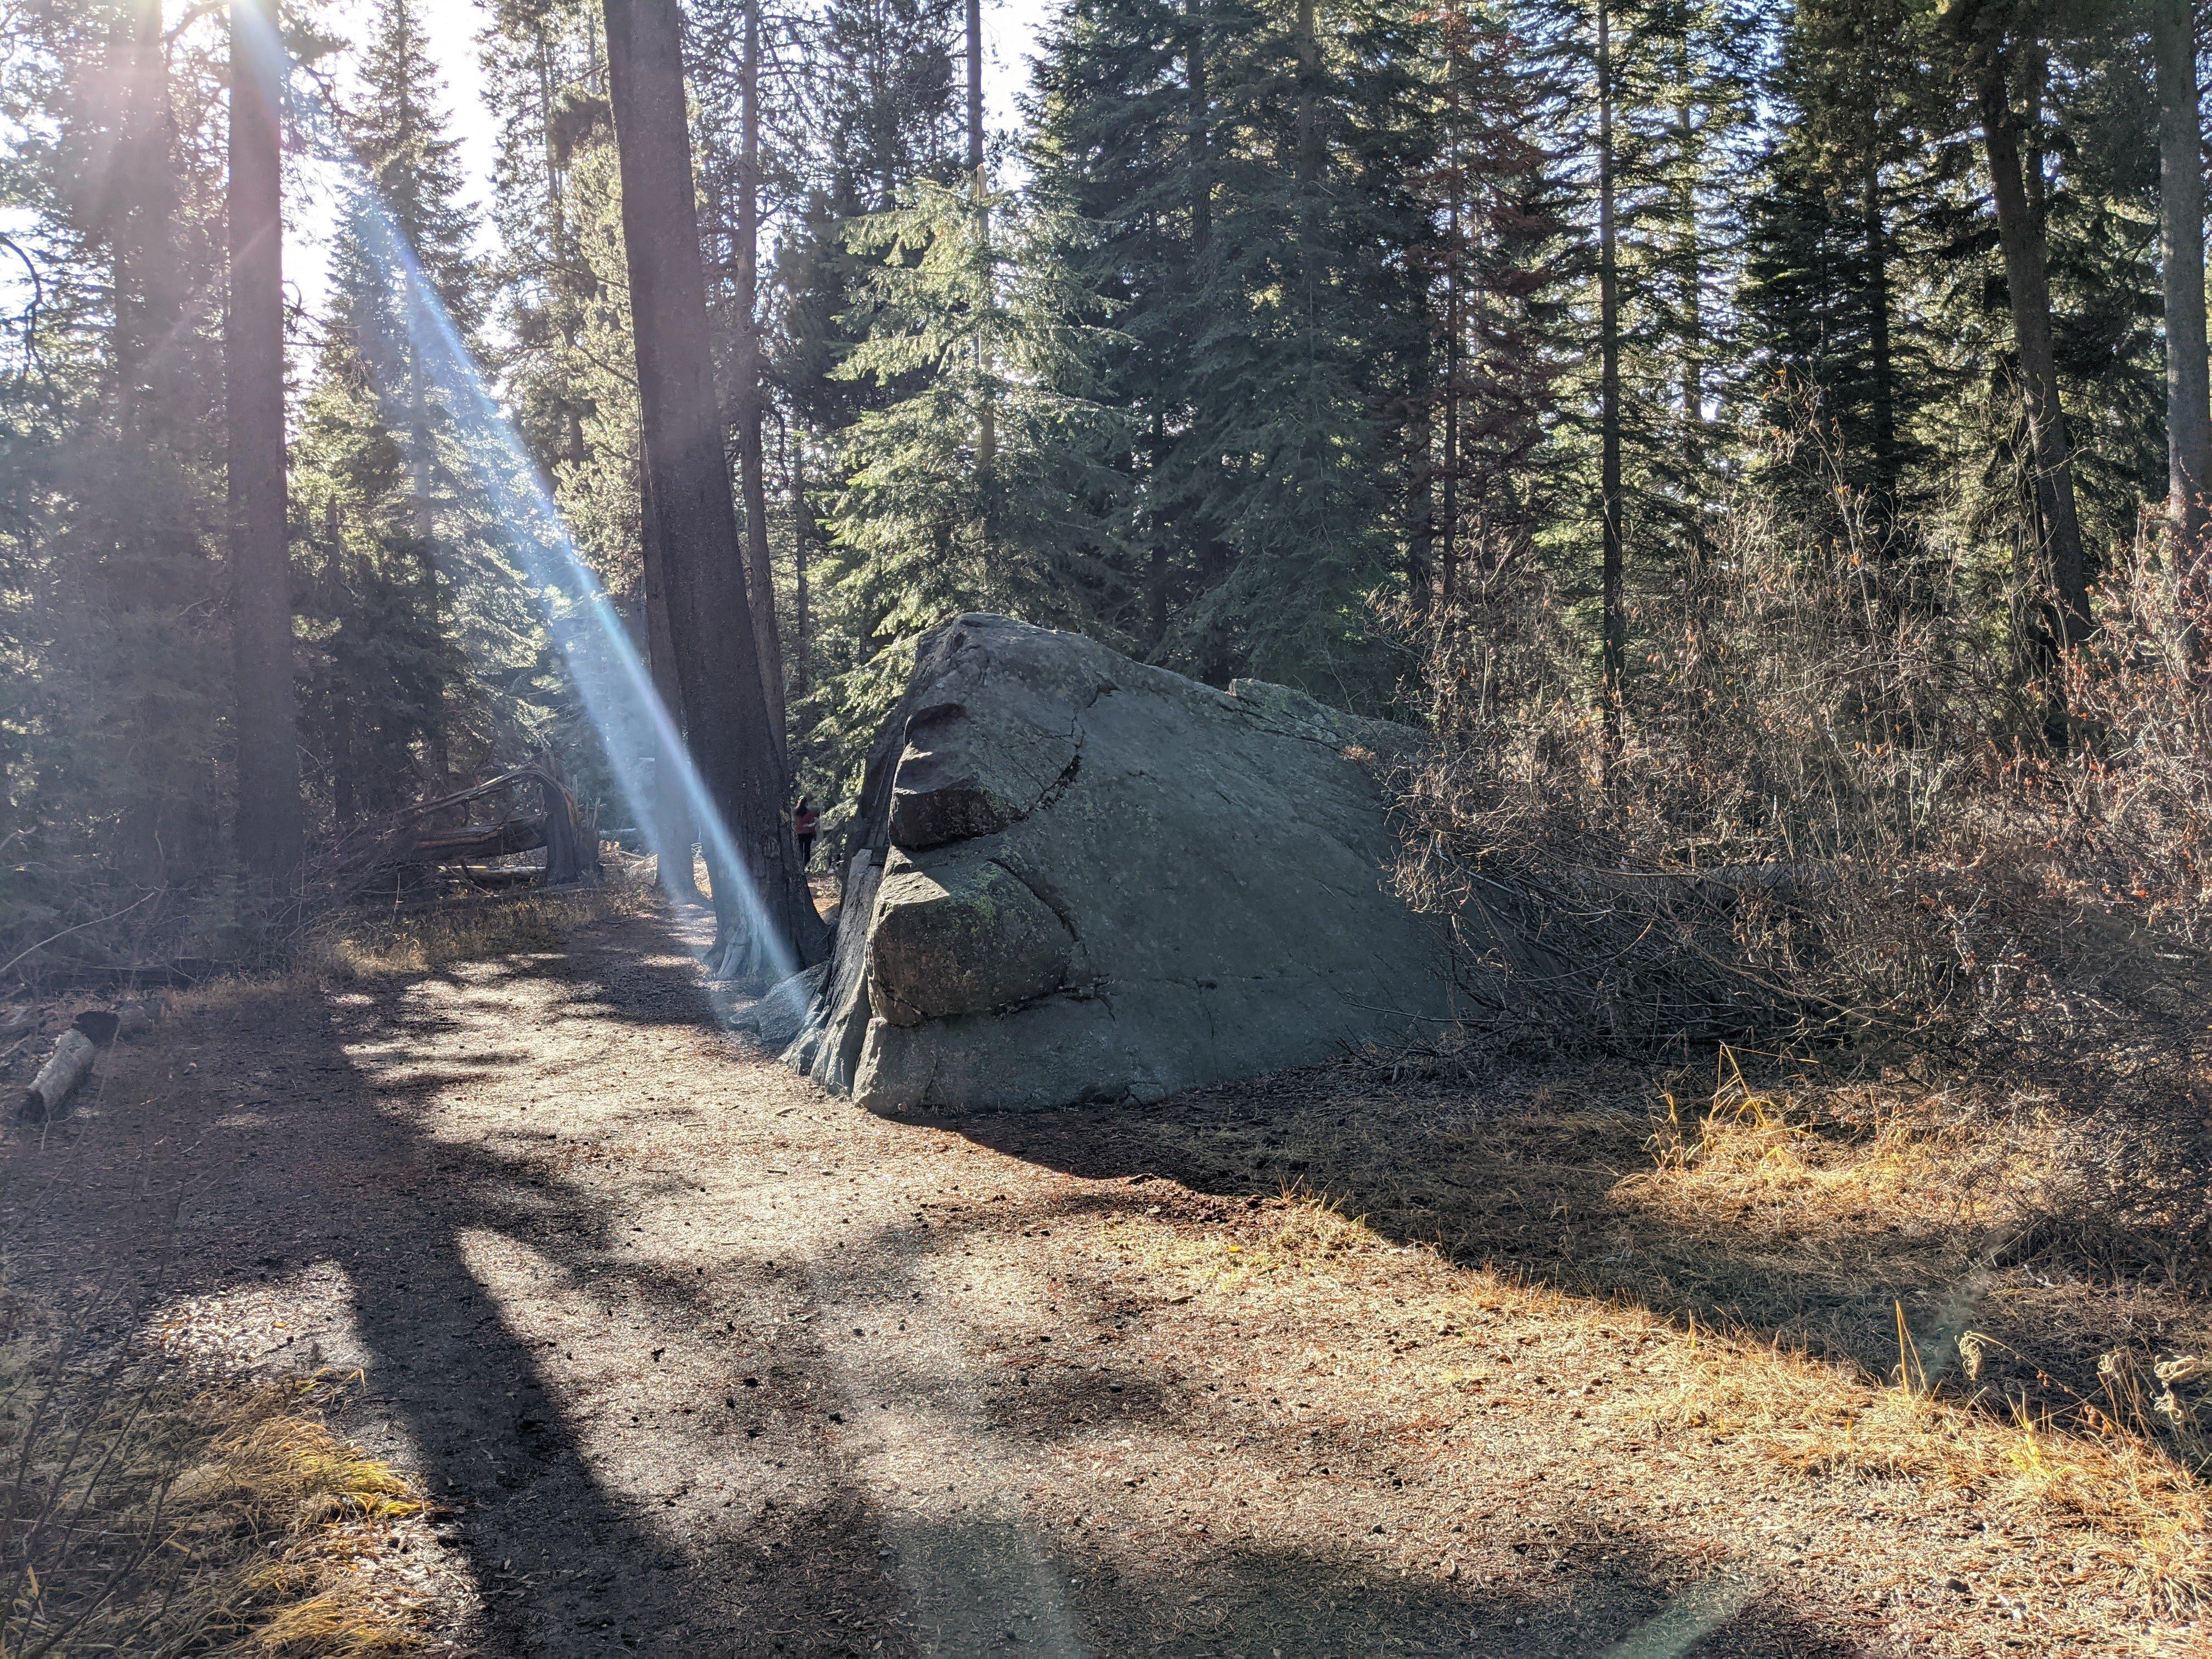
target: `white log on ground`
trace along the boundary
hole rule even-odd
[[[21,1115],[33,1121],[52,1118],[90,1073],[98,1046],[82,1032],[73,1028],[61,1033],[50,1056],[32,1081],[21,1104]]]

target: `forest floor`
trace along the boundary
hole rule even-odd
[[[394,1650],[514,1656],[853,1654],[1675,1656],[2202,1654],[2212,1647],[2204,1492],[2151,1445],[1881,1378],[1896,1307],[1937,1342],[1927,1318],[1981,1216],[1934,1204],[1901,1142],[1825,1184],[1818,1158],[1676,1170],[1650,1156],[1651,1079],[1580,1066],[1516,1072],[1359,1059],[1146,1107],[922,1122],[874,1115],[821,1091],[719,1027],[684,929],[645,902],[602,911],[542,946],[472,960],[222,985],[193,994],[61,1122],[15,1132],[0,1191],[13,1285],[64,1308],[95,1277],[136,1282],[146,1328],[204,1380],[313,1378],[331,1428],[432,1500],[393,1510],[349,1553],[353,1595],[386,1611]],[[2198,1328],[2191,1304],[2028,1271],[1974,1284],[1978,1330],[2072,1330],[2089,1358],[2113,1319],[2171,1345]]]

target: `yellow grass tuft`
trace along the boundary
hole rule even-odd
[[[12,1493],[0,1492],[0,1656],[46,1650],[58,1656],[129,1652],[149,1659],[218,1651],[309,1659],[366,1659],[428,1650],[407,1598],[378,1588],[362,1567],[392,1527],[423,1512],[426,1500],[401,1472],[347,1445],[301,1406],[316,1384],[191,1389],[173,1359],[118,1354],[94,1362],[60,1346],[53,1322],[21,1297],[0,1297],[0,1307],[19,1334],[0,1364],[0,1464],[26,1472]]]

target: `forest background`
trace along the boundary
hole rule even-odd
[[[1632,829],[1660,863],[1868,851],[1842,808],[1880,819],[1885,845],[1929,845],[1978,781],[2035,775],[2061,805],[2177,746],[2201,757],[2194,572],[2205,462],[2200,21],[2185,0],[1078,0],[1049,14],[1012,127],[982,131],[964,9],[949,0],[687,0],[684,59],[718,404],[743,543],[775,604],[763,641],[793,776],[837,829],[920,633],[968,609],[1069,627],[1214,684],[1251,674],[1525,755],[1518,782]],[[562,0],[492,0],[480,8],[483,84],[498,132],[489,227],[473,222],[420,0],[283,9],[297,71],[285,128],[293,177],[339,149],[359,160],[326,262],[286,314],[287,537],[300,796],[311,844],[509,764],[547,759],[622,829],[607,751],[490,503],[464,399],[414,361],[373,216],[403,233],[642,651],[653,656],[630,274],[600,9]],[[251,908],[236,854],[241,733],[224,450],[228,45],[221,8],[136,0],[9,0],[0,64],[0,254],[19,269],[0,392],[0,951],[90,949],[165,917],[173,950],[234,948]],[[2203,769],[2179,772],[2102,885],[2195,927]]]

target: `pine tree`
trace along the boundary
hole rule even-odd
[[[868,334],[839,372],[890,390],[918,388],[860,416],[848,434],[848,484],[834,520],[837,555],[850,563],[846,581],[878,647],[908,639],[965,610],[989,609],[1112,635],[1125,601],[1112,557],[1111,511],[1119,481],[1107,462],[1121,446],[1119,422],[1091,396],[1091,362],[1098,349],[1097,305],[1074,280],[1067,244],[1080,228],[1048,206],[1006,194],[977,201],[972,191],[925,183],[914,187],[908,207],[856,222],[850,234],[856,251],[876,262],[860,304]],[[994,447],[988,467],[979,464],[988,410]]]
[[[1765,90],[1782,116],[1753,204],[1743,305],[1756,362],[1784,398],[1809,393],[1840,443],[1844,476],[1865,491],[1887,528],[1921,504],[1907,485],[1922,458],[1917,431],[1922,410],[1942,392],[1906,301],[1917,281],[1913,227],[1901,210],[1935,182],[1917,160],[1927,140],[1917,87],[1925,83],[1927,58],[1917,15],[1905,0],[1805,0],[1795,9]],[[1769,413],[1779,423],[1793,417],[1780,402]]]
[[[497,587],[497,559],[475,529],[471,465],[449,405],[459,389],[439,385],[426,368],[426,348],[442,319],[465,333],[482,307],[455,142],[445,133],[438,74],[423,46],[417,0],[381,0],[360,63],[362,92],[346,132],[360,168],[331,261],[331,310],[296,459],[301,510],[295,515],[314,651],[307,688],[317,753],[325,757],[331,805],[341,823],[443,788],[489,761],[502,725],[483,686],[471,682],[470,638],[481,666],[493,667],[480,603]],[[501,642],[507,658],[530,648],[512,637]]]
[[[1419,121],[1420,14],[1384,3],[1268,10],[1222,0],[1182,7],[1121,3],[1078,7],[1052,45],[1043,72],[1038,158],[1043,179],[1074,211],[1103,223],[1085,282],[1111,302],[1122,343],[1105,371],[1135,416],[1133,535],[1139,544],[1156,656],[1217,679],[1249,670],[1346,688],[1354,683],[1369,593],[1404,580],[1407,561],[1408,428],[1423,417],[1427,327],[1422,283],[1407,276],[1401,253],[1424,234],[1421,193],[1434,141]]]

